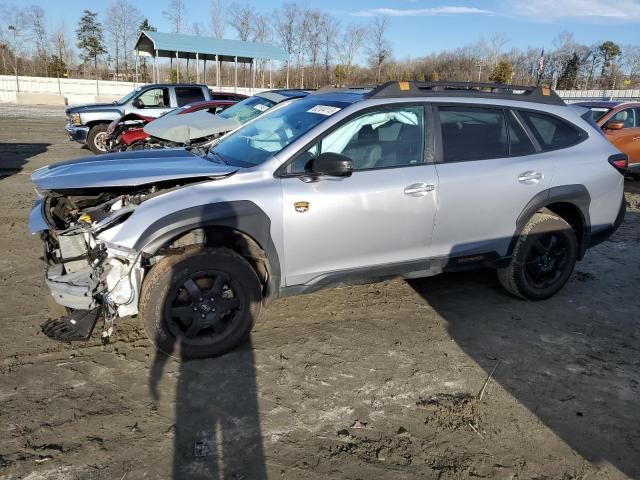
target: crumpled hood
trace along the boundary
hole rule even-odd
[[[145,132],[154,137],[178,143],[185,144],[191,140],[210,136],[215,134],[224,133],[233,130],[241,125],[237,120],[224,118],[218,115],[214,115],[204,110],[186,114],[161,117],[151,122],[144,127]]]
[[[237,167],[217,164],[196,155],[184,149],[153,149],[94,156],[50,165],[37,170],[30,176],[33,182],[40,190],[59,190],[110,187],[140,186],[170,180],[184,178],[211,178],[225,176],[237,171]]]

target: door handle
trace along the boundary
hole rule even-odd
[[[527,171],[522,173],[518,177],[518,181],[522,183],[529,184],[537,183],[545,177],[542,173],[533,171]]]
[[[421,194],[425,194],[434,190],[435,186],[431,184],[427,184],[420,182],[422,183],[417,183],[407,186],[404,190],[404,194],[408,195],[412,195],[421,196]]]

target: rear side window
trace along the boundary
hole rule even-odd
[[[205,100],[203,91],[201,88],[187,87],[176,87],[175,91],[177,100],[177,105],[180,107],[192,103]]]
[[[438,108],[442,134],[444,162],[451,162],[509,157],[509,140],[503,110],[498,108],[485,108],[461,106],[442,106]]]
[[[585,133],[568,123],[555,117],[542,113],[527,111],[519,111],[518,113],[523,119],[526,125],[531,131],[543,150],[547,151],[565,148],[572,146],[580,142],[584,138]]]

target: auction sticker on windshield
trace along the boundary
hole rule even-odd
[[[307,113],[314,113],[328,116],[332,115],[341,109],[333,106],[317,105],[307,111]]]
[[[261,104],[255,104],[253,108],[261,112],[267,111],[269,107],[265,105]]]

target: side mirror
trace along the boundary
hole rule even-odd
[[[624,122],[608,122],[606,125],[606,129],[611,130],[622,130],[624,127]]]
[[[337,177],[349,177],[352,175],[353,167],[353,163],[351,159],[343,155],[329,152],[326,152],[321,154],[318,158],[314,159],[311,165],[311,172],[316,174]]]
[[[140,98],[136,98],[133,102],[133,106],[137,108],[144,108],[144,104]]]

